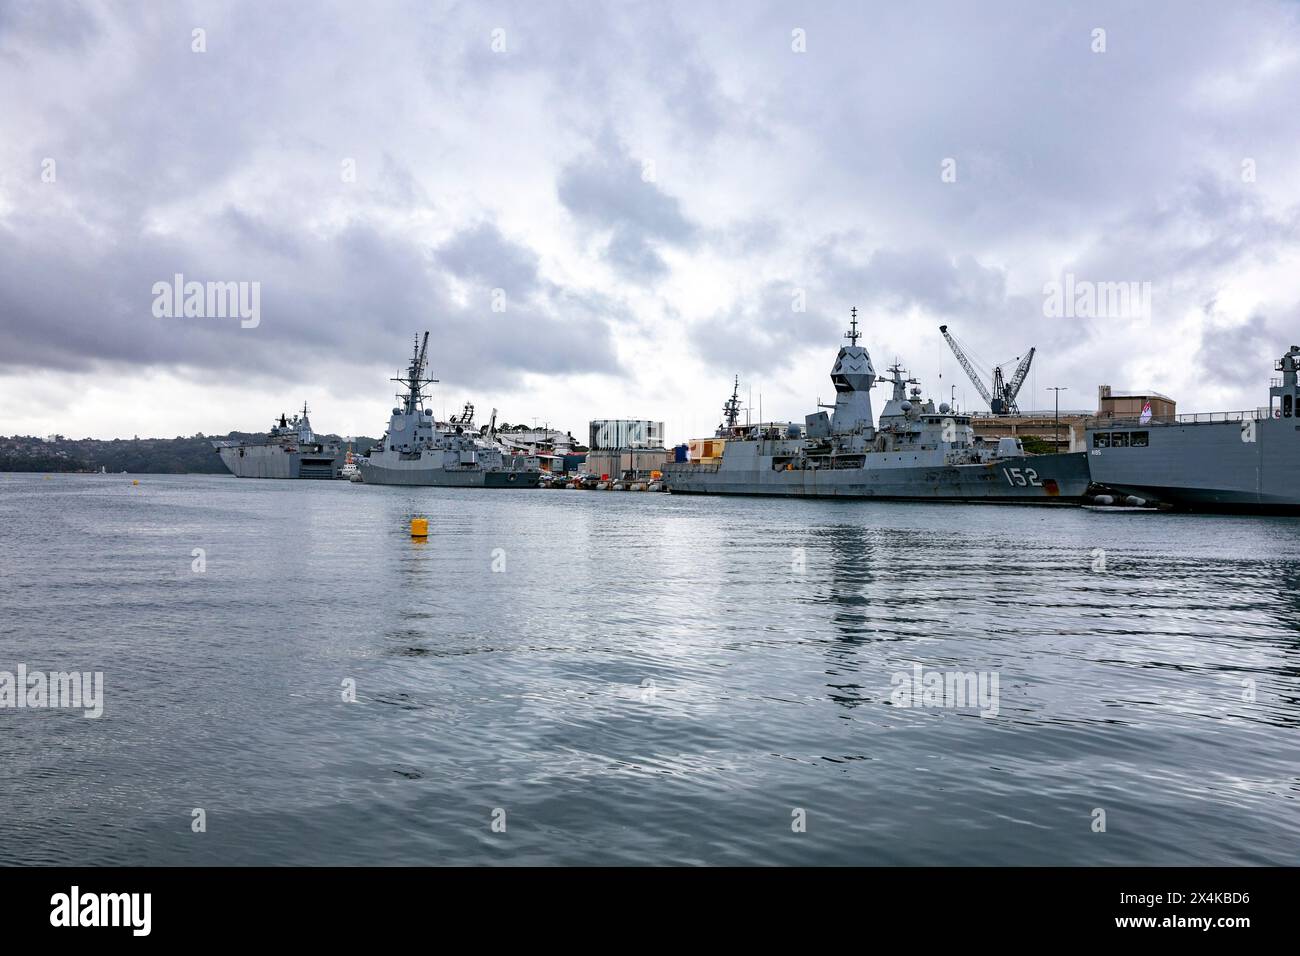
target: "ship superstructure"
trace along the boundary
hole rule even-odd
[[[341,443],[335,440],[316,437],[309,420],[307,405],[305,401],[301,413],[290,418],[282,413],[265,437],[242,440],[219,439],[212,442],[226,466],[238,477],[293,479],[330,479],[339,477],[344,455]]]
[[[1270,381],[1269,406],[1244,411],[1153,416],[1146,414],[1131,419],[1099,418],[1089,421],[1086,433],[1092,479],[1118,491],[1138,495],[1182,510],[1300,513],[1300,346],[1293,346],[1274,364],[1281,377]]]
[[[387,430],[367,456],[358,460],[358,468],[363,482],[369,484],[474,487],[537,487],[539,472],[504,454],[499,446],[485,439],[473,424],[473,406],[467,404],[465,412],[445,423],[435,422],[431,409],[424,408],[424,388],[438,380],[426,376],[429,333],[425,331],[422,342],[417,338],[411,361],[405,373],[393,379],[400,387],[398,398],[401,404],[392,410]]]
[[[720,457],[665,465],[663,482],[674,493],[769,495],[1045,503],[1078,503],[1090,484],[1085,454],[1026,455],[1018,439],[1006,438],[991,446],[976,437],[969,416],[922,398],[919,384],[896,363],[883,381],[892,392],[876,423],[870,392],[879,381],[868,350],[861,344],[855,307],[847,334],[830,373],[836,400],[829,410],[807,415],[804,423],[761,423],[752,427],[736,424],[731,400],[725,408]]]

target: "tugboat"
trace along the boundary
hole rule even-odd
[[[316,438],[309,421],[307,405],[304,401],[302,413],[290,419],[283,412],[264,439],[242,440],[217,439],[212,441],[223,462],[235,476],[243,478],[314,479],[332,479],[337,477],[342,464],[343,453],[341,444],[337,441]]]
[[[1133,419],[1096,418],[1089,422],[1086,432],[1092,480],[1115,490],[1155,500],[1173,510],[1300,514],[1300,346],[1294,346],[1274,364],[1282,376],[1271,381],[1269,407],[1242,411],[1155,417],[1147,412]]]
[[[350,481],[361,481],[358,465],[350,445],[345,454],[345,460],[343,465],[340,470],[340,477]]]
[[[989,446],[975,436],[970,416],[959,414],[947,404],[922,401],[919,384],[897,364],[889,369],[892,394],[876,425],[870,393],[878,379],[866,347],[858,345],[860,334],[854,307],[846,345],[840,349],[830,376],[837,392],[831,415],[824,411],[805,416],[805,423],[738,425],[738,389],[724,407],[725,421],[710,441],[708,459],[666,464],[662,480],[672,493],[801,496],[1001,503],[1080,504],[1090,483],[1087,458],[1084,453],[1027,455],[1018,438],[1004,438]]]
[[[506,488],[537,488],[541,472],[513,457],[507,458],[500,448],[484,440],[472,425],[472,410],[460,420],[444,423],[435,422],[432,410],[423,408],[423,386],[436,383],[436,379],[425,377],[429,333],[425,331],[422,343],[417,339],[412,359],[405,374],[393,379],[403,390],[398,396],[401,406],[393,408],[386,432],[366,456],[356,460],[363,484]]]

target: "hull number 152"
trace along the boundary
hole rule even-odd
[[[1004,467],[1002,470],[1010,485],[1022,487],[1026,486],[1043,487],[1035,470],[1030,468],[1021,469],[1017,468],[1008,469]]]

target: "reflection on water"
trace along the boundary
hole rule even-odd
[[[1300,704],[1300,570],[1292,557],[1300,521],[965,506],[695,499],[657,495],[373,488],[342,483],[240,481],[222,477],[0,477],[0,574],[4,592],[0,668],[104,670],[107,706],[98,722],[55,710],[0,710],[0,862],[185,863],[687,863],[1080,864],[1293,863],[1300,822],[1295,747]],[[896,706],[891,682],[919,665],[925,673],[998,675],[997,717],[963,706]],[[412,514],[431,518],[427,543],[406,534]],[[190,832],[193,808],[206,809],[208,832]],[[807,811],[807,833],[791,832],[792,809]],[[193,548],[205,549],[207,571],[191,571]],[[1091,831],[1096,808],[1106,809],[1107,832]],[[505,811],[507,832],[492,831],[493,811]]]

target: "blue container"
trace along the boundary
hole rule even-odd
[[[689,444],[681,444],[674,447],[674,462],[687,462],[689,459]]]

